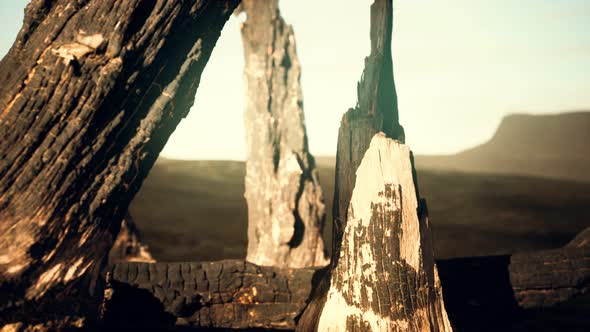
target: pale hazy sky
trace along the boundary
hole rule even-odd
[[[545,113],[573,110],[590,109],[590,0],[394,0],[394,31],[393,52],[401,121],[406,130],[407,141],[417,154],[452,153],[483,142],[490,137],[504,115],[512,112]],[[334,155],[338,128],[342,114],[356,103],[356,85],[361,75],[364,58],[369,52],[369,0],[281,0],[282,15],[294,26],[299,56],[301,61],[305,113],[311,151],[316,155]],[[244,106],[243,75],[243,56],[239,30],[239,18],[232,17],[227,24],[204,72],[193,109],[172,136],[162,155],[167,157],[189,159],[245,159],[245,150],[243,119]],[[0,55],[4,55],[12,43],[22,23],[22,12],[27,0],[0,0]]]

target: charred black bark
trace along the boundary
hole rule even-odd
[[[118,263],[111,269],[109,286],[106,291],[101,323],[108,327],[147,328],[168,328],[178,326],[215,328],[248,329],[257,328],[294,330],[296,320],[309,300],[314,269],[292,269],[257,266],[248,262],[229,261],[182,263]]]
[[[443,285],[445,303],[453,326],[462,331],[507,329],[505,327],[517,324],[531,314],[538,318],[551,313],[550,309],[562,303],[590,293],[590,241],[583,246],[573,247],[569,245],[563,248],[500,256],[457,258],[437,261],[441,281]],[[578,240],[590,234],[586,231],[575,238]]]
[[[34,0],[26,7],[24,23],[15,43],[0,65],[0,277],[0,325],[25,319],[33,323],[75,312],[81,315],[92,310],[99,295],[95,288],[106,257],[128,205],[172,132],[191,107],[201,74],[224,24],[237,4],[237,0],[206,1],[140,0],[117,1],[113,0]],[[28,307],[35,315],[27,314]]]
[[[307,304],[310,298],[316,298],[317,289],[312,293],[311,285],[317,283],[329,269],[285,269],[270,267],[260,267],[244,261],[222,261],[215,262],[159,263],[119,263],[109,269],[110,281],[103,307],[102,323],[107,326],[132,327],[163,327],[182,326],[224,328],[245,328],[260,327],[293,330],[302,311],[315,303]],[[460,331],[501,330],[518,330],[518,326],[528,319],[551,313],[552,307],[590,293],[590,245],[573,248],[569,246],[559,249],[501,256],[469,257],[441,260],[436,261],[443,289],[445,305],[453,327]]]

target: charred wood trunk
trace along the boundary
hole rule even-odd
[[[339,132],[335,179],[333,249],[330,269],[315,288],[311,303],[301,318],[297,331],[360,331],[364,330],[381,331],[451,331],[443,301],[441,287],[434,262],[425,205],[418,207],[420,202],[412,156],[407,146],[403,145],[404,131],[399,122],[391,52],[392,0],[376,0],[371,7],[371,54],[366,58],[364,71],[358,86],[358,104],[344,115]]]
[[[444,298],[446,307],[454,327],[461,331],[490,330],[504,329],[508,326],[519,322],[531,312],[540,316],[551,314],[549,308],[583,295],[590,294],[590,241],[582,246],[567,245],[563,248],[500,256],[457,258],[437,261],[441,281],[444,288]],[[590,232],[586,231],[574,239],[573,244],[584,238],[588,239]]]
[[[154,329],[186,326],[191,327],[244,329],[257,328],[294,330],[295,320],[303,310],[309,298],[314,269],[287,269],[271,267],[262,267],[243,261],[220,261],[196,263],[119,263],[110,270],[110,279],[102,309],[102,323],[105,327],[128,328],[149,328]]]
[[[123,220],[119,232],[109,253],[109,265],[121,262],[142,262],[153,263],[155,261],[150,252],[148,246],[142,243],[139,231],[133,219],[128,212],[126,216]]]
[[[318,322],[318,331],[452,331],[444,305],[441,286],[434,260],[427,213],[424,201],[420,202],[416,191],[411,152],[408,147],[382,134],[376,134],[356,171],[356,181],[350,201],[337,264],[333,266],[328,294]]]
[[[100,293],[94,291],[109,250],[129,204],[171,133],[193,104],[201,74],[225,22],[239,1],[113,0],[58,0],[48,1],[34,0],[26,7],[24,23],[15,43],[0,65],[0,201],[0,324],[23,320],[37,321],[93,311]]]
[[[247,329],[252,327],[294,330],[297,319],[311,297],[311,284],[327,270],[302,269],[298,270],[258,266],[242,261],[223,261],[217,262],[165,263],[119,263],[109,269],[110,279],[102,309],[102,323],[109,327],[113,326],[139,328],[143,327],[162,328],[176,326]],[[552,307],[585,294],[590,294],[590,251],[588,246],[575,248],[567,246],[561,249],[548,250],[502,256],[470,257],[441,260],[436,261],[443,289],[445,305],[453,327],[460,331],[503,330],[515,330],[523,320],[549,314]],[[426,210],[422,209],[421,219],[425,220]]]
[[[337,146],[335,189],[333,212],[334,219],[332,260],[337,263],[338,257],[339,245],[348,214],[348,206],[356,180],[356,171],[374,135],[379,132],[383,132],[387,137],[395,139],[403,143],[405,139],[404,129],[399,123],[397,99],[393,75],[393,68],[391,51],[392,23],[392,0],[375,0],[371,8],[371,53],[365,60],[365,67],[357,87],[357,106],[348,110],[344,115],[341,121]]]
[[[245,58],[246,105],[245,120],[248,150],[245,183],[245,195],[248,206],[248,239],[247,260],[260,265],[298,268],[328,265],[322,237],[325,215],[325,205],[314,160],[309,151],[304,120],[303,101],[300,83],[301,68],[297,57],[294,33],[292,27],[286,24],[280,14],[277,0],[244,0],[240,8],[246,13],[247,19],[241,29]]]

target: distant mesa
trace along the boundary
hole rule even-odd
[[[590,182],[590,112],[572,112],[559,114],[545,115],[515,114],[506,116],[502,121],[494,136],[486,143],[453,155],[427,156],[416,156],[416,164],[419,169],[425,169],[450,171],[520,175],[563,179],[578,181]]]

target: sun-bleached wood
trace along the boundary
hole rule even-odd
[[[376,133],[382,132],[388,137],[404,142],[405,138],[404,130],[399,121],[397,97],[393,74],[393,65],[391,49],[393,18],[393,5],[392,0],[375,0],[370,8],[370,30],[371,50],[369,56],[365,58],[365,66],[360,80],[357,86],[357,104],[343,115],[338,135],[335,176],[334,198],[333,209],[332,254],[330,267],[326,270],[323,278],[315,285],[312,300],[301,317],[297,330],[306,332],[317,330],[319,315],[322,310],[330,284],[330,271],[338,264],[340,248],[342,241],[343,231],[346,226],[348,208],[356,180],[356,171],[368,148],[371,140]]]
[[[105,327],[122,329],[129,328],[167,329],[176,326],[198,328],[240,329],[270,329],[291,330],[295,328],[296,319],[305,307],[309,298],[314,269],[294,269],[271,267],[260,267],[248,262],[235,260],[211,262],[157,263],[118,263],[109,269],[109,282],[102,308],[101,320]]]
[[[452,331],[443,303],[442,289],[433,257],[427,215],[418,216],[421,210],[416,190],[410,148],[378,132],[373,138],[368,149],[357,170],[355,184],[348,210],[348,219],[344,229],[338,263],[333,269],[327,298],[319,319],[318,331]]]
[[[243,11],[247,18],[241,28],[245,59],[246,106],[245,125],[247,136],[247,159],[245,185],[245,196],[248,206],[248,237],[247,260],[259,265],[297,268],[326,265],[329,261],[326,256],[322,235],[325,217],[325,206],[314,159],[309,151],[303,113],[303,100],[300,81],[301,69],[297,55],[293,28],[285,23],[279,12],[278,0],[246,0],[241,3],[239,10]]]

